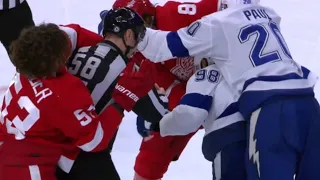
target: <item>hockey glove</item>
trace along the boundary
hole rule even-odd
[[[156,132],[160,132],[160,126],[159,122],[155,123],[152,123],[150,127],[150,130]]]
[[[148,137],[150,134],[150,123],[146,121],[140,116],[139,117],[138,115],[136,124],[137,126],[137,130],[139,134],[143,137]]]
[[[134,71],[134,63],[131,63],[130,67],[128,66],[122,74],[121,74],[113,92],[112,96],[116,103],[117,103],[123,108],[127,111],[131,111],[133,107],[141,97],[145,96],[154,86],[154,75],[155,71],[153,62],[148,61],[144,61],[141,65],[138,71]]]

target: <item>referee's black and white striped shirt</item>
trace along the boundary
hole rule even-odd
[[[27,0],[0,0],[0,10],[4,10],[11,9],[16,7],[25,1]]]
[[[119,48],[111,42],[105,41],[93,46],[83,47],[78,50],[71,59],[68,65],[68,71],[72,74],[80,78],[86,85],[90,92],[96,108],[96,112],[99,113],[106,108],[109,104],[113,103],[112,92],[115,87],[119,75],[125,68],[128,62],[128,58],[122,54]],[[141,98],[137,103],[133,109],[134,112],[148,121],[159,121],[164,114],[168,112],[167,107],[167,100],[158,95],[156,89],[148,92],[148,96]]]

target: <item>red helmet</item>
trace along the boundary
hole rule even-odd
[[[125,7],[128,7],[136,11],[139,15],[143,17],[146,15],[151,16],[155,16],[155,14],[156,10],[153,4],[148,0],[116,0],[114,4],[113,5],[113,9]]]

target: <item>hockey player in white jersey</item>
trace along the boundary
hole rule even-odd
[[[221,0],[220,8],[222,11],[206,16],[187,27],[174,32],[167,32],[148,29],[144,40],[139,47],[144,56],[153,61],[158,62],[177,57],[205,55],[214,59],[218,68],[238,100],[239,111],[248,122],[248,143],[247,164],[248,180],[260,179],[265,180],[292,180],[294,175],[296,179],[307,180],[320,180],[317,164],[320,160],[320,140],[320,110],[319,105],[314,96],[313,88],[318,78],[308,70],[295,62],[292,57],[279,28],[281,18],[274,10],[260,5],[258,0]]]
[[[196,72],[188,81],[186,89],[186,93],[182,98],[178,106],[169,113],[164,116],[158,124],[151,124],[151,130],[159,131],[161,136],[182,135],[186,135],[197,131],[202,125],[205,130],[205,135],[203,140],[202,149],[204,155],[206,159],[212,162],[212,171],[214,180],[246,180],[245,162],[246,136],[246,124],[244,119],[238,111],[237,100],[234,96],[231,89],[222,76],[214,64]]]

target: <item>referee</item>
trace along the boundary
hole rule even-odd
[[[133,70],[133,61],[128,59],[135,51],[137,44],[143,39],[145,32],[144,21],[137,13],[130,9],[126,8],[120,8],[122,9],[110,10],[103,19],[103,29],[102,34],[105,39],[96,45],[84,47],[80,48],[73,56],[68,63],[68,71],[72,74],[80,78],[86,85],[91,94],[91,96],[95,105],[95,109],[98,114],[114,102],[112,94],[117,85],[119,74],[126,68],[128,63],[130,68],[126,69],[128,71]],[[110,143],[108,148],[103,151],[97,152],[87,152],[81,151],[74,163],[72,167],[68,166],[64,166],[64,162],[59,164],[60,168],[57,168],[57,180],[121,180],[112,160],[111,154],[114,138]],[[148,95],[139,99],[133,108],[132,111],[147,120],[152,121],[159,121],[167,111],[167,100],[159,95],[155,87]],[[131,144],[124,144],[128,148]],[[113,121],[108,120],[111,126]],[[129,91],[125,90],[126,94]],[[119,90],[122,88],[118,86]]]
[[[9,53],[9,48],[11,43],[18,38],[22,29],[29,26],[33,26],[34,22],[32,17],[32,13],[28,4],[26,0],[0,0],[0,41],[3,45],[7,51],[8,55]]]

